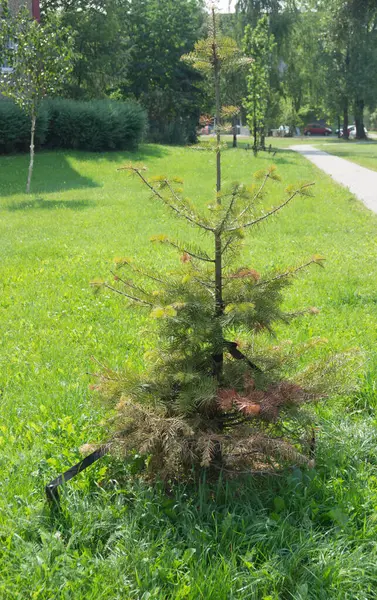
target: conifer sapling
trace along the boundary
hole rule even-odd
[[[233,40],[222,36],[218,30],[216,16],[213,9],[207,39],[197,42],[194,53],[184,58],[212,78],[216,100],[216,196],[206,215],[197,211],[194,205],[182,195],[182,181],[162,176],[148,179],[144,168],[131,165],[125,167],[149,189],[153,197],[206,238],[203,244],[184,243],[164,235],[156,236],[152,241],[171,247],[180,257],[176,273],[156,274],[127,258],[117,260],[114,283],[92,282],[95,288],[105,287],[123,296],[129,302],[137,305],[159,323],[159,345],[148,353],[143,375],[132,372],[114,373],[110,368],[99,374],[98,390],[116,406],[112,424],[114,447],[126,453],[135,452],[149,457],[146,463],[151,476],[165,478],[187,476],[193,468],[208,467],[236,470],[269,464],[275,466],[287,460],[306,465],[309,459],[303,452],[307,421],[301,418],[301,406],[328,393],[327,375],[337,373],[340,387],[343,374],[339,357],[328,359],[325,374],[321,365],[305,369],[293,380],[282,377],[282,353],[287,362],[293,354],[285,347],[282,352],[255,350],[251,343],[260,332],[272,332],[275,322],[286,322],[296,316],[282,311],[283,291],[299,271],[312,265],[322,266],[323,258],[314,256],[304,264],[281,273],[270,273],[264,276],[248,264],[235,265],[244,238],[298,197],[310,195],[311,183],[287,189],[286,196],[278,205],[265,212],[259,207],[269,185],[280,180],[274,167],[256,175],[253,185],[234,184],[229,190],[222,191],[220,126],[221,120],[220,75],[222,69],[236,68],[245,63]],[[230,332],[237,332],[239,340],[235,341]]]

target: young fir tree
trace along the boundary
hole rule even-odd
[[[245,236],[285,207],[297,197],[309,195],[311,184],[304,184],[289,190],[279,205],[265,212],[259,207],[269,183],[279,179],[273,167],[259,174],[251,188],[236,183],[228,190],[222,191],[221,168],[220,118],[221,114],[220,77],[222,69],[234,68],[243,62],[233,41],[218,34],[216,18],[213,10],[207,39],[197,42],[194,53],[184,58],[212,78],[216,100],[217,133],[216,156],[216,196],[206,215],[201,214],[183,195],[180,180],[163,177],[147,178],[145,169],[131,165],[125,168],[136,176],[150,191],[153,197],[209,240],[205,246],[189,244],[160,235],[152,241],[167,245],[179,253],[181,265],[174,274],[158,273],[142,268],[137,262],[127,258],[118,260],[113,283],[91,282],[95,288],[105,287],[121,295],[128,301],[147,311],[159,324],[158,347],[148,353],[144,372],[141,376],[132,372],[116,373],[107,369],[99,375],[98,391],[116,404],[113,426],[115,447],[127,453],[134,451],[150,458],[146,463],[152,476],[165,478],[188,475],[195,468],[205,467],[239,469],[291,460],[303,465],[309,460],[301,451],[305,428],[299,407],[322,395],[325,373],[312,367],[299,374],[295,381],[282,378],[282,356],[255,348],[255,337],[262,332],[271,332],[275,322],[287,322],[295,315],[287,314],[281,307],[283,291],[297,273],[312,264],[322,265],[321,257],[314,257],[302,265],[282,273],[269,273],[264,277],[248,264],[236,266],[237,253]],[[336,357],[327,361],[326,371],[337,373],[340,382],[344,375]],[[244,341],[242,346],[231,337],[236,333]],[[285,349],[286,361],[291,354]]]
[[[247,89],[248,93],[245,102],[245,107],[247,111],[247,121],[251,131],[253,132],[254,143],[253,145],[255,152],[261,147],[264,148],[265,144],[265,137],[266,121],[269,105],[269,99],[271,95],[271,88],[270,83],[273,55],[276,45],[274,41],[274,37],[269,30],[269,24],[267,15],[264,15],[257,23],[254,29],[249,25],[245,28],[244,47],[245,53],[253,58],[247,78]]]
[[[0,0],[0,12],[2,16],[0,27],[0,57],[8,66],[7,70],[0,71],[0,93],[11,99],[26,113],[30,116],[31,124],[30,147],[30,159],[26,192],[30,192],[34,162],[36,122],[42,100],[47,96],[56,95],[72,70],[74,51],[73,39],[69,29],[62,26],[61,21],[58,17],[51,17],[43,24],[39,24],[36,20],[32,19],[28,10],[24,8],[14,14],[9,13],[7,0]]]

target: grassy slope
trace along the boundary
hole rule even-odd
[[[93,371],[91,354],[115,367],[130,361],[140,368],[140,358],[150,343],[148,316],[126,308],[121,299],[109,295],[93,296],[88,280],[108,274],[113,256],[134,255],[155,268],[169,269],[177,258],[162,248],[151,253],[149,237],[156,233],[182,234],[182,225],[154,203],[138,182],[115,170],[132,157],[125,154],[96,155],[73,153],[46,153],[38,156],[34,184],[37,194],[26,199],[23,191],[27,157],[0,157],[1,294],[0,299],[0,379],[2,419],[0,429],[0,599],[73,599],[98,600],[121,598],[224,599],[369,599],[377,597],[374,585],[376,579],[377,487],[373,469],[376,463],[375,394],[372,376],[366,381],[359,398],[349,400],[347,411],[341,415],[323,407],[317,471],[307,474],[297,470],[286,478],[221,485],[210,491],[204,484],[197,493],[178,488],[168,499],[159,489],[149,490],[136,482],[102,488],[96,483],[106,478],[107,459],[69,484],[62,515],[52,515],[44,508],[43,484],[79,458],[78,448],[86,441],[96,439],[96,426],[104,411],[90,399],[88,371]],[[249,264],[257,269],[288,266],[316,253],[327,256],[326,270],[314,269],[300,278],[287,296],[287,307],[320,306],[321,313],[279,331],[279,336],[297,342],[316,336],[328,337],[328,347],[341,349],[360,344],[369,354],[367,369],[373,373],[376,338],[377,295],[375,288],[376,217],[363,208],[351,195],[296,154],[281,151],[274,159],[286,184],[299,180],[316,180],[315,198],[299,200],[247,242],[245,253]],[[187,194],[204,207],[212,197],[214,154],[146,145],[135,158],[147,164],[151,173],[184,176]],[[224,179],[249,181],[252,172],[270,164],[272,158],[264,153],[255,160],[250,152],[230,151],[225,156]],[[280,198],[279,185],[272,185],[270,204]],[[364,404],[368,410],[356,413]]]

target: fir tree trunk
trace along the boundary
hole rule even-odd
[[[215,371],[216,378],[220,382],[222,377],[223,365],[222,330],[220,320],[223,313],[222,284],[222,245],[221,232],[216,230],[215,235],[215,316],[218,322],[217,332],[214,351]],[[220,135],[221,115],[220,71],[219,59],[217,53],[216,44],[214,44],[213,51],[214,74],[215,86],[216,112],[217,140],[216,163],[216,177],[217,203],[221,205],[221,198],[219,194],[221,190],[221,139]],[[215,11],[213,8],[212,12],[213,20],[214,38],[216,41],[216,24]]]
[[[364,109],[364,101],[359,99],[355,101],[355,116],[356,134],[356,138],[359,139],[365,139],[366,137],[365,133],[363,117]]]
[[[216,153],[216,189],[219,193],[221,189],[221,146],[220,148],[221,140],[221,136],[220,129],[221,125],[220,114],[221,110],[220,97],[220,90],[219,71],[217,74],[217,80],[215,76],[216,96],[216,142],[217,146]],[[217,70],[218,72],[218,65]]]
[[[32,175],[33,173],[34,159],[35,147],[34,142],[35,138],[36,120],[36,116],[34,112],[33,113],[31,119],[31,130],[30,153],[30,159],[27,184],[26,191],[26,193],[30,193]]]

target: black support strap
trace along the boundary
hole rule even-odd
[[[55,501],[53,502],[59,503],[59,496],[58,487],[71,479],[91,465],[102,457],[107,453],[107,446],[104,445],[99,448],[87,456],[78,463],[70,468],[48,484],[46,485],[45,489],[47,500],[50,502]]]
[[[259,367],[249,360],[247,356],[244,355],[238,348],[238,346],[236,342],[232,342],[230,341],[224,340],[224,345],[227,350],[231,356],[237,360],[245,360],[250,367],[254,370],[261,373],[262,371]]]

